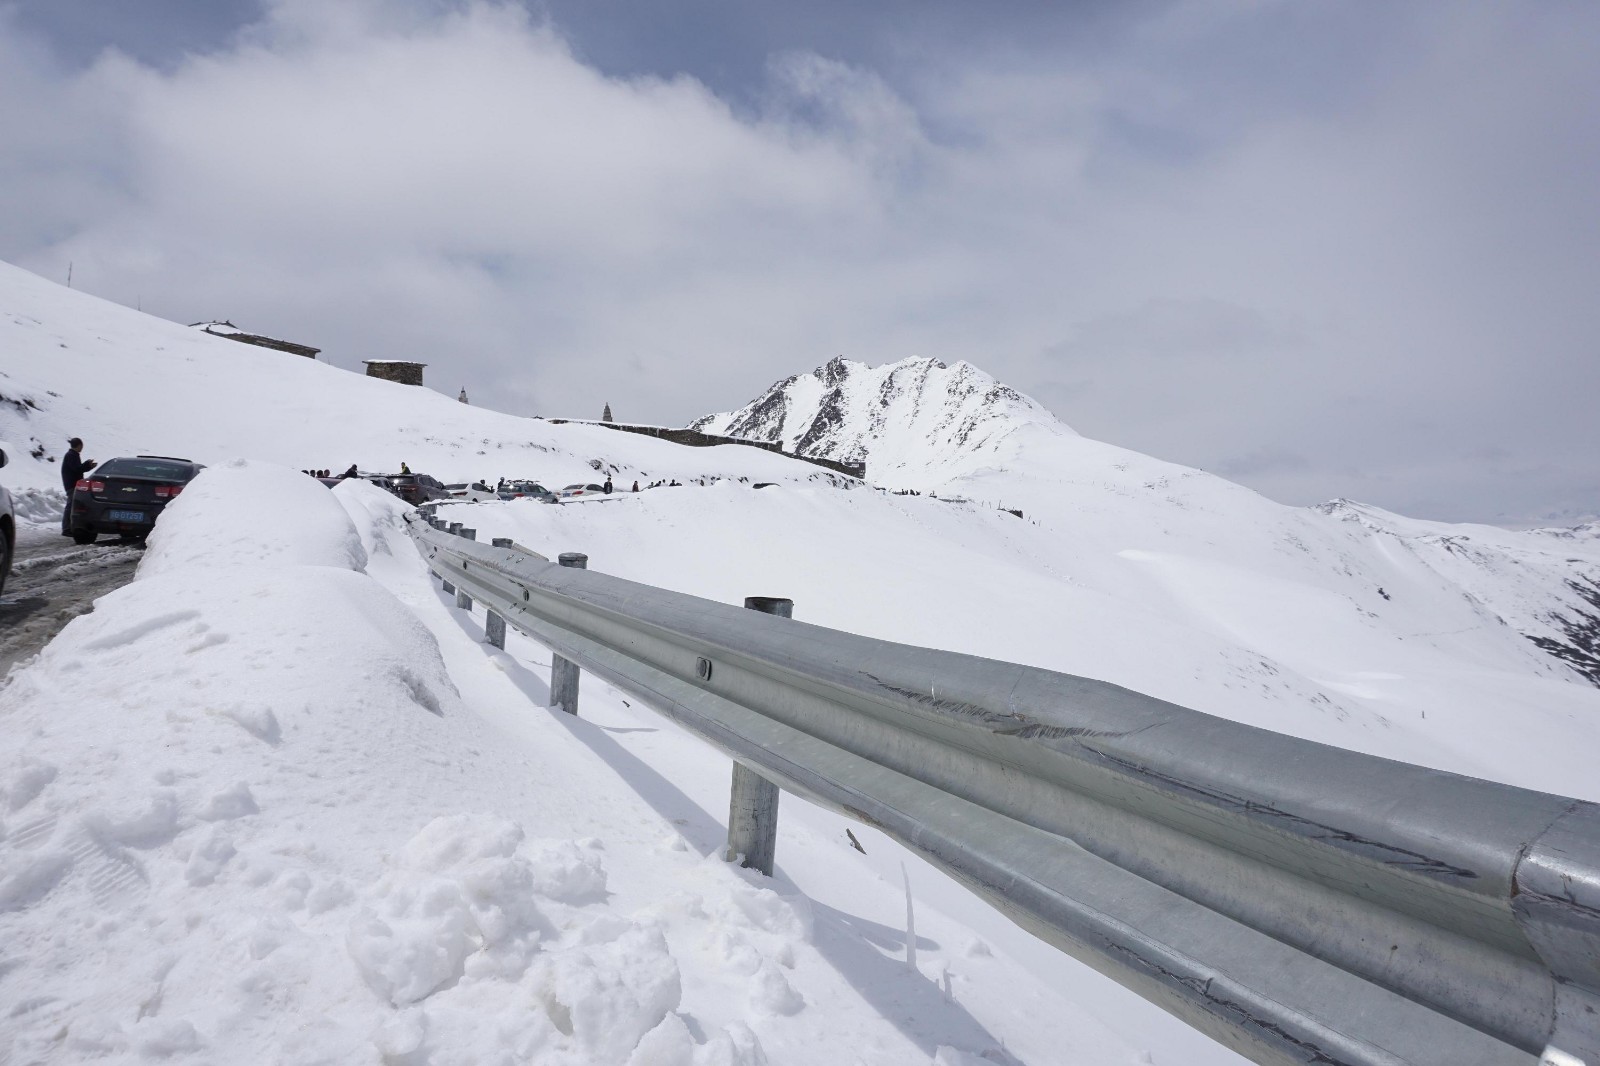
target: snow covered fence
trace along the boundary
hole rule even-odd
[[[949,871],[1021,925],[1260,1063],[1421,1064],[1600,1064],[1600,806],[1367,756],[1220,720],[1102,682],[986,659],[865,638],[554,564],[522,549],[471,544],[412,516],[407,527],[434,572],[558,654],[632,692],[785,789],[879,827]]]

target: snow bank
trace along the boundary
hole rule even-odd
[[[65,503],[65,494],[58,490],[28,489],[12,490],[14,513],[19,523],[27,523],[41,525],[59,525]]]
[[[0,977],[9,1011],[0,1031],[0,1061],[19,1062],[137,1061],[478,1064],[502,1061],[760,1063],[759,1044],[742,1028],[684,1041],[678,965],[657,924],[613,912],[598,843],[534,839],[491,807],[520,769],[488,755],[500,747],[462,706],[430,631],[364,572],[359,534],[332,492],[290,470],[241,463],[205,473],[165,515],[138,578],[75,621],[0,693],[0,728],[9,739],[0,764]]]
[[[321,482],[302,473],[271,464],[236,459],[224,465],[203,470],[165,510],[148,540],[148,550],[140,565],[140,576],[147,577],[180,571],[239,567],[325,566],[362,571],[367,560],[358,535],[344,509]]]

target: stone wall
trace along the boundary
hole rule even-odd
[[[423,369],[427,364],[398,361],[364,361],[367,368],[366,375],[402,384],[419,386],[423,386]]]
[[[865,478],[865,464],[853,464],[785,452],[778,443],[707,434],[693,429],[661,427],[602,422],[586,423],[609,429],[649,436],[690,447],[706,447],[724,445],[736,445],[757,448],[773,452],[857,478]],[[561,424],[572,420],[564,419],[548,419],[551,424]]]

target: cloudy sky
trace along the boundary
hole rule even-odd
[[[430,386],[509,412],[594,417],[608,401],[621,419],[675,423],[746,402],[772,381],[841,355],[875,364],[915,355],[968,360],[1039,399],[1083,434],[1222,474],[1291,504],[1348,496],[1425,518],[1508,521],[1600,513],[1600,6],[1586,0],[1388,4],[1283,0],[880,0],[546,0],[0,0],[0,258],[99,295],[182,322],[214,318],[324,348],[327,361],[358,370],[363,357],[425,360]]]

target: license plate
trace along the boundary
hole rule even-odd
[[[111,510],[108,514],[108,520],[115,522],[143,523],[145,519],[145,513],[141,511]]]

